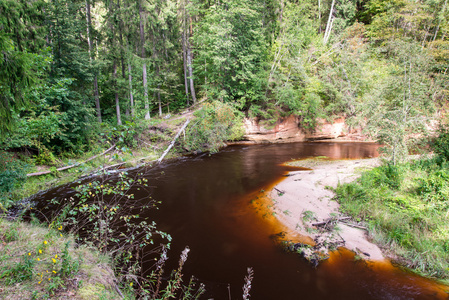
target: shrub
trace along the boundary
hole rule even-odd
[[[449,160],[449,126],[447,125],[442,125],[439,129],[438,135],[434,140],[432,144],[432,147],[435,153],[441,158],[446,159],[444,160]]]
[[[229,140],[239,140],[244,134],[242,115],[235,107],[230,104],[217,101],[213,101],[213,102],[205,104],[199,111],[195,112],[196,119],[186,131],[187,135],[183,145],[184,148],[189,151],[194,151],[206,149],[212,152],[216,152],[222,146],[224,141]]]
[[[27,174],[28,165],[21,161],[14,158],[12,154],[5,152],[0,152],[0,209],[5,209],[9,207],[12,203],[11,194],[12,190],[19,188],[23,185],[27,178],[26,174]]]

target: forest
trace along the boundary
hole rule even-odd
[[[368,1],[203,1],[195,0],[171,1],[11,1],[1,0],[1,75],[1,149],[29,149],[44,161],[62,153],[76,155],[89,150],[98,139],[99,133],[134,125],[138,121],[174,113],[203,101],[227,105],[237,119],[245,115],[271,121],[290,114],[300,115],[304,127],[313,128],[317,119],[344,115],[349,124],[361,124],[375,138],[390,145],[397,155],[407,150],[407,136],[422,129],[444,111],[447,94],[448,43],[445,39],[448,28],[447,1],[372,0]]]
[[[148,128],[155,128],[165,120],[189,110],[197,118],[187,126],[184,139],[175,143],[178,153],[219,150],[224,141],[242,140],[244,133],[242,126],[243,118],[255,118],[272,125],[282,118],[292,115],[299,116],[302,128],[313,130],[319,118],[331,121],[343,116],[347,125],[360,128],[372,139],[385,145],[384,151],[389,161],[385,170],[391,174],[409,153],[433,149],[440,155],[436,163],[443,169],[449,154],[446,108],[449,91],[449,9],[446,0],[127,0],[0,0],[0,209],[5,212],[17,201],[43,188],[53,177],[30,183],[27,174],[45,169],[59,177],[58,167],[100,153],[114,145],[124,157],[135,149],[172,140],[171,132],[148,133]],[[446,190],[422,179],[428,195],[437,193],[440,205]],[[367,198],[354,191],[340,186],[340,196]],[[348,212],[363,218],[367,215],[346,206]],[[446,278],[447,273],[441,268],[430,272]],[[439,185],[445,176],[433,173]],[[442,251],[447,254],[447,242]],[[148,139],[137,138],[146,134]]]

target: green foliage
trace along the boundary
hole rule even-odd
[[[11,193],[14,189],[20,188],[26,180],[27,176],[26,176],[29,166],[25,163],[13,157],[13,155],[4,151],[0,151],[0,209],[3,210],[7,208],[12,204]]]
[[[188,127],[186,131],[186,138],[183,142],[183,147],[189,151],[195,151],[205,149],[207,149],[212,152],[218,151],[220,147],[222,147],[224,141],[240,139],[244,133],[242,122],[242,114],[231,104],[224,103],[217,101],[206,103],[202,108],[195,113],[196,119]]]
[[[316,217],[314,212],[312,211],[307,210],[302,213],[302,217],[303,221],[308,222],[315,220],[316,220]]]
[[[264,64],[267,50],[262,23],[262,8],[259,2],[253,0],[244,2],[232,0],[225,3],[215,3],[208,10],[195,31],[193,39],[197,47],[197,52],[195,62],[195,70],[202,82],[203,92],[209,100],[234,101],[240,108],[247,107],[251,102],[255,102],[262,97],[262,89],[265,85]]]
[[[33,270],[35,262],[32,258],[27,255],[23,255],[20,262],[16,262],[12,267],[6,270],[1,270],[0,279],[3,279],[6,285],[11,285],[23,282],[23,281],[32,279],[33,274]]]
[[[434,111],[435,106],[428,92],[433,89],[439,90],[439,87],[430,84],[430,76],[429,69],[433,60],[427,55],[427,51],[414,41],[393,41],[385,48],[389,66],[388,75],[380,80],[378,89],[373,95],[366,95],[365,101],[360,107],[364,109],[360,116],[366,118],[366,130],[380,142],[388,145],[384,150],[390,157],[394,165],[407,155],[410,144],[413,140],[409,137],[414,134],[426,134],[426,125]]]
[[[117,147],[123,149],[124,147],[129,148],[133,148],[137,146],[136,136],[143,131],[142,127],[133,122],[125,121],[125,124],[116,126],[108,126],[107,124],[103,124],[102,131],[100,135],[104,140],[110,143],[115,143]]]
[[[0,125],[0,133],[4,133],[10,131],[13,127],[13,110],[21,108],[30,104],[24,97],[24,93],[32,84],[35,79],[34,77],[32,68],[34,56],[31,54],[21,52],[16,49],[11,40],[0,32],[0,116],[1,120]]]
[[[434,139],[432,144],[432,148],[435,153],[436,154],[442,158],[442,159],[449,160],[449,128],[447,125],[443,125],[439,128],[438,135],[438,136]]]
[[[449,175],[446,164],[440,164],[437,159],[424,159],[399,165],[386,164],[363,173],[361,177],[355,182],[338,186],[336,192],[343,211],[355,218],[360,218],[366,223],[373,233],[373,239],[382,246],[391,248],[405,265],[420,273],[445,279],[449,278],[449,254],[445,249],[446,241],[449,237],[449,230],[446,220],[446,213],[448,208],[447,199],[449,195]],[[417,254],[419,253],[427,253],[423,256]]]

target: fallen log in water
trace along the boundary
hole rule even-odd
[[[189,123],[190,121],[190,119],[187,119],[187,120],[174,138],[172,142],[171,142],[169,146],[164,152],[158,160],[157,162],[160,163],[166,155],[171,149],[174,145],[176,141],[180,135],[185,129]]]

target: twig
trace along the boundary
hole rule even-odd
[[[362,226],[349,223],[345,222],[340,222],[351,227],[352,227],[365,230],[369,231],[368,230],[366,227]]]
[[[284,194],[286,192],[278,189],[279,188],[274,187],[274,189],[280,193]]]
[[[335,221],[340,221],[350,219],[350,217],[344,217],[340,218],[336,218],[338,219],[332,218],[330,218],[323,221],[322,222],[312,223],[312,226],[322,226],[326,225],[330,222]]]

